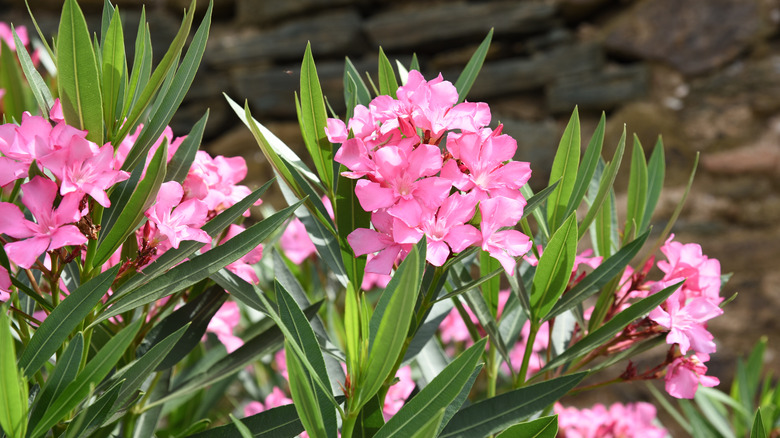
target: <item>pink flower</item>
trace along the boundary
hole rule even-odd
[[[655,438],[664,438],[668,435],[666,430],[656,425],[657,420],[655,407],[651,404],[643,402],[625,404],[615,403],[607,409],[603,404],[597,404],[589,409],[579,409],[572,407],[564,407],[559,403],[554,404],[554,412],[558,415],[559,427],[559,436],[566,438]]]
[[[85,244],[87,239],[73,223],[81,218],[79,207],[81,196],[71,194],[64,197],[56,208],[53,204],[57,193],[57,185],[52,181],[37,175],[29,182],[22,185],[22,202],[34,216],[36,222],[27,221],[17,205],[0,201],[0,232],[17,239],[25,239],[6,244],[4,248],[10,260],[22,268],[30,268],[39,256],[48,251],[68,246]]]
[[[291,404],[293,403],[293,400],[287,397],[285,393],[277,387],[273,387],[272,392],[265,398],[264,403],[266,409],[270,409],[281,406]]]
[[[525,202],[519,190],[530,179],[531,171],[529,163],[525,162],[511,161],[517,148],[517,143],[511,136],[501,134],[502,125],[493,132],[488,127],[480,132],[451,133],[447,139],[447,149],[452,155],[453,159],[447,161],[442,170],[442,177],[450,179],[458,189],[466,191],[474,191],[480,200],[490,197],[503,196]]]
[[[384,401],[383,412],[386,421],[387,420],[396,414],[403,406],[405,402],[415,387],[415,384],[411,377],[411,370],[409,366],[404,367],[399,369],[396,376],[399,380],[391,386],[389,387]]]
[[[244,417],[248,417],[265,411],[265,408],[261,402],[257,401],[250,401],[244,408]]]
[[[179,137],[174,139],[172,130],[168,125],[163,131],[162,135],[155,141],[147,154],[143,171],[141,177],[144,176],[150,162],[157,150],[162,144],[163,140],[167,140],[168,144],[168,148],[166,162],[170,162],[181,144],[186,137]],[[135,132],[126,136],[116,149],[114,160],[114,168],[118,169],[122,167],[131,149],[132,149],[144,126],[140,123]]]
[[[116,183],[128,179],[130,175],[125,171],[114,170],[112,166],[114,151],[111,145],[107,144],[100,149],[95,144],[77,136],[73,136],[71,142],[65,147],[55,151],[41,158],[41,163],[52,171],[55,176],[61,181],[60,193],[64,195],[74,192],[80,194],[88,194],[104,207],[110,207],[110,201],[105,191]]]
[[[10,277],[9,272],[2,266],[0,266],[0,302],[6,302],[10,297],[10,288],[12,283]]]
[[[19,179],[27,177],[29,165],[4,156],[0,156],[0,187],[8,185]]]
[[[228,353],[231,353],[243,345],[243,340],[232,333],[240,322],[240,311],[237,303],[230,301],[226,301],[220,308],[212,318],[207,327],[207,331],[215,334],[219,340],[225,347]]]
[[[702,297],[718,304],[724,299],[720,297],[721,279],[720,262],[716,259],[711,259],[703,255],[701,246],[697,244],[684,244],[673,241],[674,235],[671,235],[661,248],[668,261],[658,261],[657,265],[665,274],[663,280],[667,285],[674,283],[679,279],[687,279],[680,289],[684,292],[685,299]]]
[[[366,265],[365,272],[389,275],[397,258],[403,257],[410,251],[413,245],[397,243],[393,238],[393,218],[385,211],[381,210],[372,214],[372,222],[376,230],[359,228],[350,233],[347,237],[348,242],[352,248],[355,256],[377,253]]]
[[[365,291],[369,291],[375,287],[384,288],[387,286],[392,276],[390,275],[377,274],[372,272],[364,272],[363,279],[361,285],[361,289]],[[370,262],[375,256],[372,254],[367,254],[367,262]]]
[[[73,141],[74,137],[84,139],[87,133],[64,123],[59,123],[53,128],[48,120],[39,116],[32,116],[26,112],[22,116],[22,121],[20,125],[8,124],[0,125],[0,153],[13,160],[29,165],[35,160],[45,159],[48,154],[66,147]]]
[[[695,352],[708,354],[716,351],[716,346],[713,340],[713,335],[706,330],[706,321],[722,314],[723,310],[710,301],[704,298],[695,298],[686,303],[682,302],[683,296],[682,291],[678,290],[668,298],[664,304],[654,309],[649,313],[648,317],[663,327],[670,330],[666,338],[668,344],[679,344],[681,353],[686,354],[691,347]]]
[[[274,364],[278,371],[284,378],[285,380],[289,380],[286,362],[286,352],[283,348],[274,354],[273,364]]]
[[[192,240],[205,243],[211,243],[211,237],[200,228],[206,221],[208,209],[202,201],[195,199],[191,199],[180,203],[183,193],[181,185],[173,180],[162,184],[158,193],[156,203],[144,213],[150,222],[156,226],[157,232],[155,238],[159,241],[167,239],[173,248],[177,248],[182,240]]]
[[[707,368],[699,359],[696,354],[689,357],[678,357],[667,368],[665,380],[665,390],[672,396],[678,398],[693,399],[700,383],[706,387],[714,387],[720,383],[718,378],[713,376],[706,376]]]
[[[497,259],[508,274],[513,276],[516,263],[515,257],[523,256],[531,247],[532,243],[528,237],[520,232],[512,229],[499,231],[502,227],[513,227],[522,219],[524,201],[502,197],[497,197],[484,200],[479,203],[482,217],[481,229],[482,237],[482,249],[488,252],[492,257]]]
[[[306,259],[316,253],[316,249],[309,236],[302,222],[297,218],[293,218],[288,225],[280,238],[279,243],[284,254],[294,263],[299,265]]]
[[[241,157],[229,157],[219,156],[212,158],[206,151],[198,151],[183,185],[188,198],[197,198],[205,202],[209,210],[218,212],[230,207],[251,193],[250,189],[246,186],[236,184],[247,176],[247,168],[245,160]],[[243,216],[248,216],[250,212],[246,211]],[[263,201],[259,200],[254,205],[258,205]]]
[[[260,281],[252,265],[259,262],[262,258],[263,252],[263,245],[261,244],[247,253],[238,260],[225,266],[227,269],[240,277],[248,283],[259,284]],[[219,243],[223,244],[229,240],[241,234],[245,229],[243,226],[232,224],[228,227],[228,231]],[[210,249],[210,243],[200,251],[206,251]]]

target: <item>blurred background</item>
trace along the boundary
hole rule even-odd
[[[649,154],[660,133],[666,146],[667,168],[666,186],[655,219],[656,230],[662,229],[680,197],[697,153],[701,151],[701,163],[683,214],[673,230],[679,241],[700,243],[706,255],[719,259],[724,273],[734,272],[722,295],[740,294],[710,326],[720,346],[709,364],[711,374],[722,378],[721,390],[728,390],[736,358],[747,353],[763,333],[769,336],[768,367],[780,373],[780,168],[780,0],[527,0],[523,1],[215,0],[214,20],[209,43],[198,77],[172,124],[176,135],[183,135],[210,108],[204,148],[213,154],[245,156],[249,166],[249,185],[258,186],[273,176],[251,135],[223,100],[222,91],[240,103],[247,98],[255,117],[297,151],[304,151],[295,115],[293,92],[298,89],[300,63],[307,41],[311,43],[324,91],[335,112],[344,113],[342,80],[345,55],[359,68],[375,77],[378,47],[407,66],[415,52],[427,79],[441,72],[452,83],[491,27],[496,31],[484,67],[467,100],[489,102],[493,115],[518,142],[517,160],[531,161],[534,188],[545,187],[557,143],[574,106],[579,106],[585,146],[603,110],[607,113],[606,157],[613,153],[625,122],[629,136],[635,132]],[[141,7],[144,3],[158,61],[176,32],[187,0],[119,0],[128,47],[132,47]],[[28,0],[44,34],[51,35],[58,25],[61,0]],[[23,0],[0,0],[0,20],[32,28]],[[99,28],[102,0],[79,0],[94,31]],[[621,385],[613,396],[628,399],[645,398],[643,385]],[[277,209],[284,205],[277,194],[263,198]],[[620,176],[616,189],[626,191],[627,174]],[[208,2],[197,0],[201,16]]]

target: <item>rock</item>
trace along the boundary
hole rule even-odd
[[[555,23],[555,7],[549,4],[535,1],[517,2],[502,2],[466,3],[443,3],[438,5],[399,10],[393,10],[375,15],[365,22],[364,29],[374,44],[380,45],[387,51],[409,49],[415,50],[420,47],[445,47],[450,43],[468,41],[485,36],[492,26],[495,30],[495,35],[518,35],[538,33],[548,30]]]
[[[566,46],[547,53],[542,53],[528,58],[510,59],[491,62],[484,65],[469,94],[470,100],[502,96],[512,93],[542,88],[560,75],[590,72],[601,68],[604,63],[603,52],[599,46],[594,44],[583,44],[579,45]]]
[[[272,24],[289,17],[306,14],[310,16],[316,16],[319,11],[325,10],[337,7],[358,4],[362,0],[295,0],[273,1],[243,0],[236,0],[236,15],[240,24]]]
[[[547,101],[549,110],[553,112],[570,112],[576,105],[581,108],[600,111],[611,109],[625,102],[643,97],[647,94],[649,77],[647,67],[640,64],[606,70],[573,74],[559,77],[547,87]]]
[[[761,5],[761,0],[688,0],[681,2],[677,0],[644,0],[620,17],[605,39],[605,47],[614,54],[635,59],[659,60],[668,63],[687,75],[699,75],[724,65],[746,50],[762,36],[771,30]]]
[[[691,98],[705,100],[710,102],[723,103],[727,106],[739,103],[747,105],[754,111],[760,114],[771,115],[780,111],[780,54],[775,54],[756,60],[749,60],[742,62],[737,62],[725,69],[705,78],[697,79],[691,83]]]
[[[592,15],[606,5],[613,2],[613,0],[560,0],[559,3],[561,13],[568,22],[576,22],[584,19]]]
[[[361,19],[355,10],[350,9],[324,13],[308,19],[299,19],[266,31],[248,34],[234,35],[227,35],[209,42],[205,62],[217,68],[229,68],[236,65],[249,65],[271,59],[286,61],[301,60],[308,41],[311,41],[313,53],[316,59],[320,57],[344,56],[362,52],[360,29]]]

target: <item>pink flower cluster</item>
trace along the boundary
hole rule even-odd
[[[608,408],[601,404],[596,404],[590,409],[579,409],[572,407],[564,407],[559,403],[554,404],[554,411],[558,416],[559,431],[558,436],[562,438],[664,438],[668,435],[666,430],[658,424],[656,417],[656,408],[651,404],[643,402],[624,404],[614,403]]]
[[[436,266],[442,266],[449,256],[472,246],[480,247],[499,261],[508,273],[513,274],[516,258],[526,253],[531,245],[529,238],[513,228],[521,218],[526,202],[519,190],[530,178],[531,171],[528,163],[512,161],[517,145],[512,137],[503,134],[501,125],[494,130],[487,127],[492,117],[486,103],[459,102],[456,88],[440,76],[427,82],[418,71],[409,71],[408,82],[397,90],[397,99],[385,95],[376,97],[367,107],[358,104],[348,124],[336,119],[329,119],[326,132],[330,142],[342,144],[333,158],[349,169],[343,176],[358,180],[355,193],[363,209],[372,213],[373,229],[356,229],[347,238],[356,255],[378,253],[366,265],[367,272],[389,274],[397,260],[403,257],[423,236],[427,237],[427,261]],[[473,219],[479,207],[479,221]]]
[[[656,264],[665,274],[663,279],[650,286],[651,291],[658,290],[685,279],[682,286],[659,307],[650,312],[648,317],[664,330],[669,330],[666,338],[667,344],[678,345],[680,354],[669,366],[666,375],[666,390],[670,395],[680,398],[693,398],[699,383],[710,388],[720,383],[716,377],[706,376],[707,368],[703,363],[709,360],[709,354],[717,351],[712,335],[707,329],[707,321],[722,314],[723,310],[718,305],[724,300],[720,297],[721,279],[720,265],[718,260],[709,258],[703,254],[700,245],[675,242],[672,235],[661,249],[668,261],[660,261]],[[684,356],[690,352],[691,356]]]

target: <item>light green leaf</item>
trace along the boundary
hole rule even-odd
[[[99,70],[87,25],[83,14],[76,0],[66,0],[63,6],[57,41],[58,90],[65,119],[70,125],[88,131],[87,138],[99,145],[104,145],[103,118],[103,107],[100,84]]]
[[[333,147],[327,138],[325,131],[327,123],[327,115],[321,87],[311,49],[311,44],[308,42],[301,67],[300,82],[300,105],[296,104],[299,122],[305,145],[314,163],[320,178],[329,193],[333,193]]]
[[[558,432],[558,420],[557,415],[553,415],[522,423],[512,426],[508,428],[495,438],[555,438]]]
[[[411,438],[424,438],[435,437],[438,432],[439,428],[442,423],[443,418],[446,410],[442,408],[425,422],[419,429],[415,430],[411,436]]]
[[[152,59],[152,47],[146,18],[145,7],[142,7],[136,37],[133,48],[134,53],[132,70],[130,78],[125,87],[127,90],[122,107],[121,114],[126,115],[135,104],[140,96],[141,92],[146,86],[151,75]],[[118,138],[115,132],[113,137],[115,145]]]
[[[568,363],[602,345],[607,341],[611,339],[628,325],[632,322],[645,315],[665,301],[669,296],[677,290],[682,283],[681,281],[633,304],[627,309],[621,312],[597,329],[591,332],[571,347],[545,365],[536,376],[541,376],[547,371],[555,368],[561,365]]]
[[[553,308],[569,282],[576,254],[578,235],[577,230],[576,215],[572,214],[552,236],[541,256],[534,275],[530,300],[532,317],[537,320],[541,320]]]
[[[455,83],[455,87],[458,95],[458,103],[463,102],[476,79],[481,69],[490,46],[494,30],[491,26],[490,31],[472,56]]]
[[[663,142],[660,134],[648,163],[648,176],[647,199],[647,203],[644,210],[644,214],[640,226],[640,230],[646,230],[650,223],[662,190],[665,177],[665,156]]]
[[[379,64],[378,68],[379,82],[379,93],[382,95],[388,95],[395,99],[398,87],[398,83],[392,65],[380,46],[379,53]]]
[[[4,95],[0,97],[0,101],[3,105],[3,116],[9,123],[13,120],[20,124],[22,117],[22,113],[27,110],[25,102],[25,85],[22,79],[22,73],[16,60],[15,52],[10,49],[5,40],[0,40],[0,88],[5,91]]]
[[[25,436],[27,428],[27,404],[28,390],[26,381],[21,374],[16,362],[15,341],[11,332],[11,322],[7,315],[7,306],[3,304],[0,308],[0,426],[10,438],[21,438]]]
[[[542,319],[545,321],[557,316],[579,304],[587,298],[598,291],[618,274],[623,271],[630,261],[634,258],[646,241],[649,235],[649,230],[624,247],[612,256],[606,259],[595,269],[578,283],[559,300],[550,312]]]
[[[296,409],[307,433],[316,438],[329,436],[324,425],[324,421],[322,417],[325,412],[320,411],[318,404],[318,399],[314,393],[316,387],[308,378],[304,369],[294,352],[288,349],[289,342],[285,341],[285,350],[289,351],[286,356],[290,390]],[[335,437],[335,426],[332,432]],[[333,409],[327,409],[329,413]]]
[[[31,433],[31,437],[35,438],[42,435],[63,418],[89,395],[91,388],[98,384],[111,370],[130,344],[144,321],[140,319],[123,329],[107,342],[87,364],[74,381],[69,384],[60,396],[55,400]]]
[[[138,184],[126,205],[120,205],[112,206],[109,210],[109,217],[113,216],[112,210],[121,209],[115,223],[106,231],[106,235],[98,246],[94,259],[87,258],[85,269],[90,270],[95,267],[102,266],[127,238],[130,234],[134,233],[144,218],[144,212],[155,203],[159,189],[165,179],[168,144],[167,139],[164,139],[162,144],[155,153],[150,162],[145,176]]]
[[[167,166],[166,173],[166,181],[174,181],[183,183],[193,163],[200,145],[208,118],[210,110],[207,110],[201,119],[195,123],[189,133],[179,146]]]
[[[577,209],[586,193],[601,158],[601,154],[605,133],[606,116],[603,112],[600,121],[596,128],[586,149],[579,169],[570,200],[562,217],[567,217]]]
[[[763,421],[761,413],[761,407],[756,412],[754,419],[753,424],[751,431],[750,438],[767,438],[768,436],[764,428]]]
[[[574,111],[565,129],[558,147],[553,163],[549,181],[550,184],[560,179],[560,184],[553,192],[548,199],[547,208],[547,216],[550,229],[554,232],[563,221],[563,216],[572,194],[577,178],[580,153],[580,123],[577,107]]]
[[[240,434],[242,438],[252,438],[253,436],[250,430],[241,421],[231,414],[228,414],[231,420]]]
[[[425,239],[412,249],[393,276],[384,293],[389,294],[390,298],[386,308],[381,313],[377,310],[372,317],[372,324],[376,317],[379,323],[375,333],[372,326],[371,341],[369,348],[369,357],[364,363],[358,383],[357,406],[362,405],[379,390],[383,383],[389,376],[400,354],[409,329],[421,283],[425,260]]]
[[[356,257],[351,247],[347,241],[347,237],[350,233],[359,228],[370,228],[371,214],[362,209],[355,194],[356,180],[341,176],[340,171],[337,180],[335,207],[335,214],[339,245],[341,252],[341,256],[348,278],[355,288],[359,288],[363,279],[366,261],[366,257]],[[339,170],[343,171],[347,169],[342,165]]]
[[[371,95],[369,90],[362,78],[362,76],[348,57],[345,60],[345,81],[347,81],[347,77],[351,78],[355,82],[356,90],[355,99],[357,104],[368,106],[371,100]],[[344,99],[348,102],[349,102],[349,99]]]
[[[52,356],[78,325],[82,323],[107,292],[116,276],[119,266],[115,266],[102,273],[73,291],[67,298],[63,300],[41,324],[22,353],[18,363],[26,377],[32,376]]]
[[[564,376],[522,388],[477,402],[459,411],[452,419],[439,436],[440,438],[460,437],[467,438],[479,436],[485,436],[495,433],[529,417],[535,413],[541,411],[551,405],[576,386],[587,376],[586,372]]]
[[[54,104],[54,100],[47,85],[33,64],[29,54],[16,33],[12,26],[16,51],[20,63],[25,76],[43,116],[48,118],[49,111]]]
[[[118,9],[114,8],[113,16],[107,29],[102,35],[103,39],[102,48],[102,83],[103,115],[107,132],[113,134],[117,121],[116,112],[118,105],[124,98],[124,84],[127,79],[127,65],[122,24]]]
[[[633,236],[645,230],[637,230],[644,216],[644,210],[647,203],[648,175],[648,170],[643,148],[636,134],[634,134],[627,199],[627,205],[626,222],[624,228],[624,243]]]
[[[462,353],[417,394],[402,407],[376,434],[374,438],[384,438],[398,436],[412,436],[415,431],[423,429],[432,417],[440,416],[439,422],[443,417],[445,409],[454,401],[464,388],[476,368],[482,366],[477,364],[486,345],[486,339],[482,339]],[[440,430],[438,422],[433,430]]]
[[[110,301],[114,304],[102,312],[93,325],[114,316],[152,302],[188,287],[208,277],[229,264],[234,262],[256,247],[281,225],[300,204],[284,209],[247,229],[238,236],[213,248],[207,252],[191,259],[175,267],[134,290],[116,299],[117,294],[113,295]]]
[[[600,211],[603,202],[613,188],[614,181],[621,163],[625,147],[626,130],[624,124],[624,129],[617,148],[614,154],[611,162],[607,165],[605,170],[602,175],[598,190],[587,212],[585,218],[579,223],[579,237],[582,237]]]

